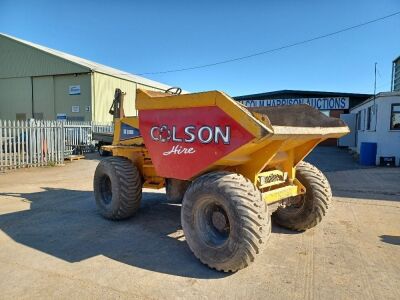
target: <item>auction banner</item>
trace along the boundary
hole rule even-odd
[[[300,98],[278,99],[251,100],[239,100],[239,102],[248,107],[255,107],[276,106],[295,105],[302,104],[306,104],[320,110],[343,110],[349,108],[349,97],[328,97],[326,98]]]

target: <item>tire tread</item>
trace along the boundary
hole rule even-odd
[[[94,183],[96,202],[103,217],[113,220],[119,220],[128,218],[134,215],[137,210],[139,209],[142,196],[142,178],[137,168],[129,159],[121,157],[110,157],[101,161],[96,169]],[[101,197],[95,191],[99,188],[96,177],[100,167],[104,168],[111,176],[115,177],[114,179],[119,187],[119,195],[113,195],[112,201],[117,205],[112,209],[107,209],[98,202],[102,200],[97,198]]]
[[[303,184],[308,186],[306,194],[306,201],[310,201],[311,209],[310,211],[305,210],[300,214],[294,218],[287,217],[284,212],[286,208],[278,208],[278,210],[272,214],[272,218],[277,224],[290,229],[298,231],[304,231],[313,227],[314,227],[321,222],[332,202],[332,192],[328,181],[324,174],[316,167],[309,163],[302,161],[296,166],[296,177],[299,176]]]
[[[223,171],[218,171],[203,175],[195,180],[188,189],[184,197],[182,211],[182,226],[188,243],[195,256],[206,265],[219,271],[230,272],[234,272],[247,266],[254,261],[255,257],[261,253],[271,233],[271,224],[270,219],[265,202],[262,199],[260,191],[254,186],[250,180],[239,174]],[[190,233],[187,229],[193,217],[192,212],[193,208],[192,195],[206,191],[208,193],[213,192],[217,193],[230,200],[235,208],[239,219],[234,221],[241,224],[241,234],[239,242],[237,244],[237,250],[233,256],[221,262],[216,262],[208,257],[206,253],[197,248],[196,243],[192,241],[192,237],[188,236]]]

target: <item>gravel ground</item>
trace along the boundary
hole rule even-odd
[[[0,299],[30,298],[55,298],[68,299],[81,298],[162,299],[169,298],[310,299],[400,299],[400,168],[363,168],[357,165],[344,150],[320,147],[308,159],[324,171],[332,185],[335,203],[319,226],[304,233],[295,233],[275,226],[266,251],[249,267],[234,274],[224,274],[208,269],[194,257],[185,243],[180,224],[180,205],[167,203],[163,192],[145,191],[141,209],[137,217],[121,222],[112,222],[101,218],[96,211],[92,190],[92,177],[99,158],[95,155],[58,167],[19,170],[0,174]]]

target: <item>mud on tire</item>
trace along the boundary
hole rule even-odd
[[[260,191],[247,179],[239,174],[227,172],[212,172],[198,178],[193,182],[184,195],[181,214],[182,225],[186,240],[190,248],[197,258],[205,264],[220,271],[233,272],[248,266],[263,249],[271,233],[271,223],[266,204],[262,199]]]
[[[122,157],[110,157],[101,161],[97,166],[94,177],[94,191],[96,203],[99,211],[102,216],[108,219],[117,220],[124,219],[132,216],[139,209],[142,196],[142,179],[138,170],[130,160]]]
[[[285,207],[279,207],[272,215],[272,220],[278,224],[289,229],[299,231],[303,231],[313,227],[320,223],[331,203],[332,195],[331,189],[328,180],[321,171],[309,163],[305,162],[300,162],[296,168],[296,178],[306,187],[306,194],[296,198],[294,203]]]

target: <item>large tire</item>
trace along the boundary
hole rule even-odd
[[[272,215],[273,221],[286,228],[298,231],[304,231],[313,227],[320,223],[327,210],[331,203],[332,195],[331,189],[328,180],[321,171],[311,164],[304,162],[300,162],[296,168],[296,178],[306,187],[306,194],[301,196],[297,196],[291,204],[284,207],[279,207]]]
[[[262,199],[260,191],[247,179],[239,174],[227,172],[212,172],[198,178],[193,182],[184,195],[181,214],[182,225],[186,240],[191,250],[199,260],[210,267],[219,271],[234,272],[247,266],[261,253],[271,233],[271,223],[266,204]]]
[[[140,202],[142,197],[142,179],[138,170],[130,160],[122,157],[110,157],[101,161],[97,166],[94,177],[94,191],[96,203],[99,211],[102,216],[108,219],[117,220],[124,219],[133,216],[140,206]]]

